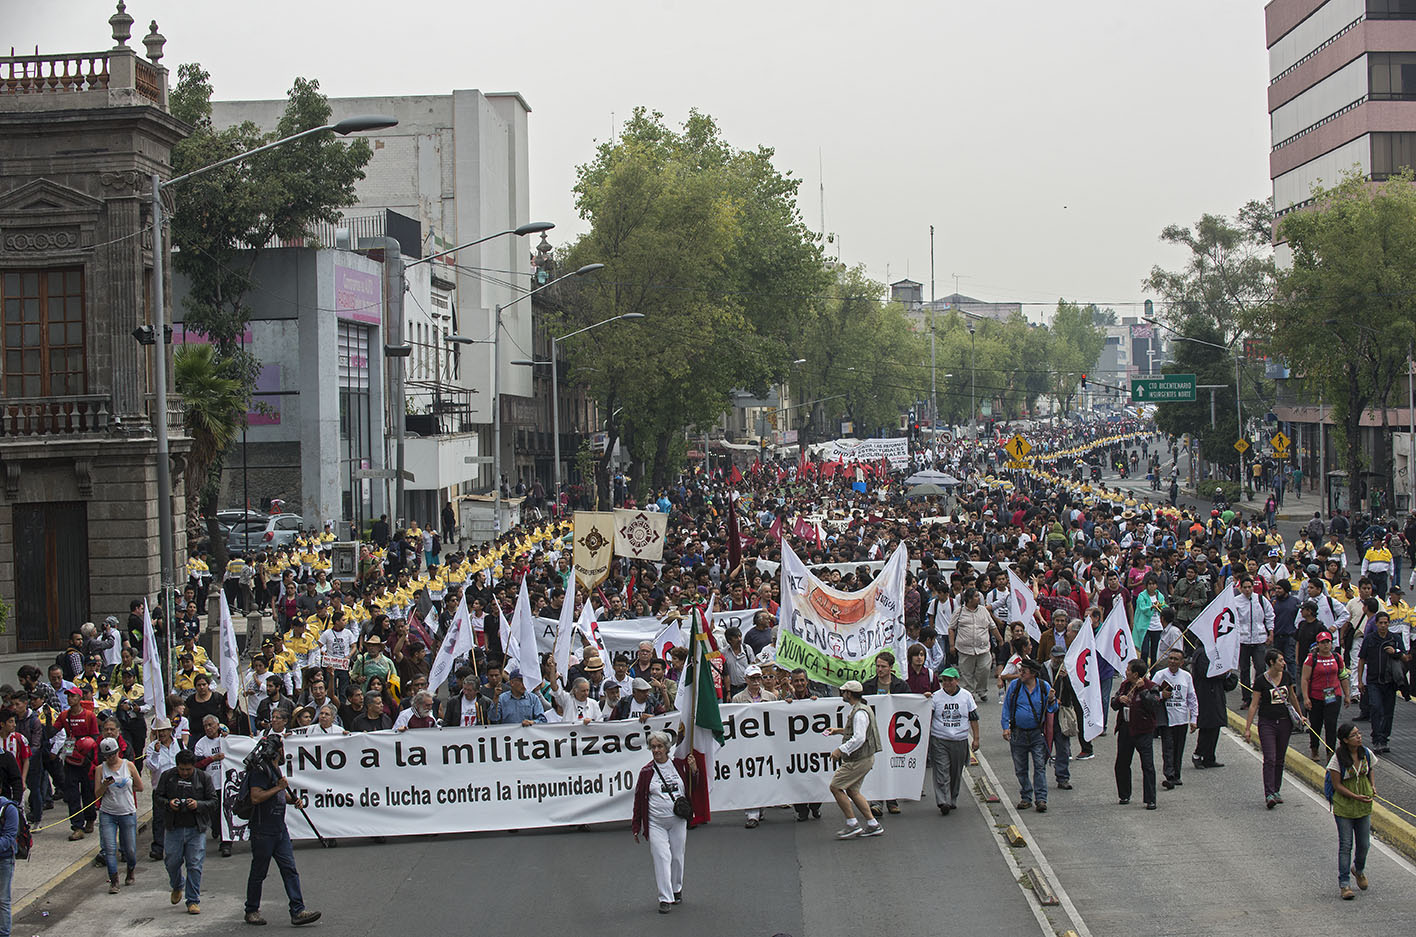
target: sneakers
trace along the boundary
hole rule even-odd
[[[749,829],[753,829],[758,826],[760,821],[756,818],[748,818],[745,824],[745,828]]]
[[[836,832],[835,837],[839,840],[845,840],[859,836],[863,831],[862,827],[858,824],[849,825]]]
[[[673,904],[681,903],[682,899],[682,890],[674,892]]]
[[[220,845],[220,854],[223,858],[232,856],[232,847],[230,843],[224,842]]]
[[[1078,754],[1074,760],[1080,761],[1093,759],[1095,756],[1094,752],[1089,751]]]
[[[1069,781],[1061,780],[1055,782],[1055,788],[1062,790],[1072,790],[1073,788]]]
[[[1032,801],[1028,799],[1021,799],[1016,805],[1017,809],[1022,810],[1030,809],[1033,805]]]
[[[1038,813],[1043,813],[1047,812],[1047,801],[1038,801],[1035,806],[1035,811]]]
[[[267,922],[258,911],[247,912],[244,916],[244,922],[249,925],[265,925]]]
[[[866,825],[865,830],[861,833],[862,838],[882,835],[884,831],[883,825],[877,823]]]
[[[658,913],[663,914],[668,914],[672,909],[672,903],[665,901],[660,901],[658,904]]]
[[[171,890],[170,897],[171,904],[175,905],[181,902],[183,895],[183,886],[180,884]]]
[[[321,912],[315,911],[303,910],[299,912],[291,915],[291,922],[292,926],[300,926],[313,923],[319,920],[321,916]]]
[[[938,806],[941,815],[947,816],[951,812],[952,808],[951,805],[943,804]]]
[[[1360,890],[1367,890],[1369,886],[1368,880],[1364,873],[1354,871],[1354,877],[1357,885]]]

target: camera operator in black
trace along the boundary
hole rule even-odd
[[[285,820],[286,802],[304,806],[298,794],[288,793],[288,781],[278,766],[284,757],[280,736],[265,735],[247,760],[247,777],[253,809],[248,828],[252,854],[252,862],[248,880],[244,919],[247,924],[262,925],[266,923],[260,912],[262,886],[273,858],[279,868],[288,899],[292,925],[298,926],[316,922],[322,914],[305,910],[298,871],[295,865],[292,846]]]
[[[185,896],[188,913],[199,914],[200,890],[205,852],[205,838],[210,816],[216,804],[215,792],[209,774],[195,769],[195,757],[191,751],[183,750],[176,754],[176,766],[163,772],[155,788],[154,799],[165,810],[164,839],[164,859],[171,887],[171,902],[176,905],[184,898],[183,863],[186,867]]]

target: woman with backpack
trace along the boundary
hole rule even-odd
[[[1339,746],[1327,765],[1325,786],[1337,825],[1339,841],[1338,858],[1340,895],[1343,900],[1351,900],[1356,896],[1349,885],[1353,876],[1359,889],[1364,890],[1368,888],[1365,866],[1370,844],[1371,816],[1375,795],[1374,770],[1377,759],[1364,745],[1361,733],[1355,724],[1348,722],[1338,727]]]
[[[1349,674],[1342,657],[1333,651],[1333,635],[1327,631],[1317,633],[1314,648],[1302,665],[1300,692],[1307,705],[1311,738],[1309,742],[1311,758],[1316,761],[1319,756],[1320,732],[1325,736],[1328,750],[1337,749],[1337,721],[1342,708],[1350,704]]]

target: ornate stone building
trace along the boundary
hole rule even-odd
[[[138,344],[133,333],[151,320],[153,238],[149,210],[151,173],[169,176],[171,148],[188,130],[167,111],[168,71],[160,64],[164,41],[154,22],[145,40],[146,60],[128,45],[133,21],[121,2],[109,22],[115,46],[108,51],[0,57],[0,595],[10,606],[9,626],[0,638],[0,651],[41,650],[66,644],[68,631],[110,613],[124,619],[132,598],[155,595],[159,587],[158,500],[154,419],[166,418],[172,438],[174,518],[183,518],[182,460],[190,445],[182,427],[180,400],[171,395],[166,416],[153,414],[152,355],[171,346]],[[184,525],[178,521],[175,546],[179,571],[185,552]]]

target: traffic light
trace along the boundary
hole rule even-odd
[[[1081,388],[1085,390],[1087,387],[1087,376],[1084,372],[1081,376],[1080,382]]]

